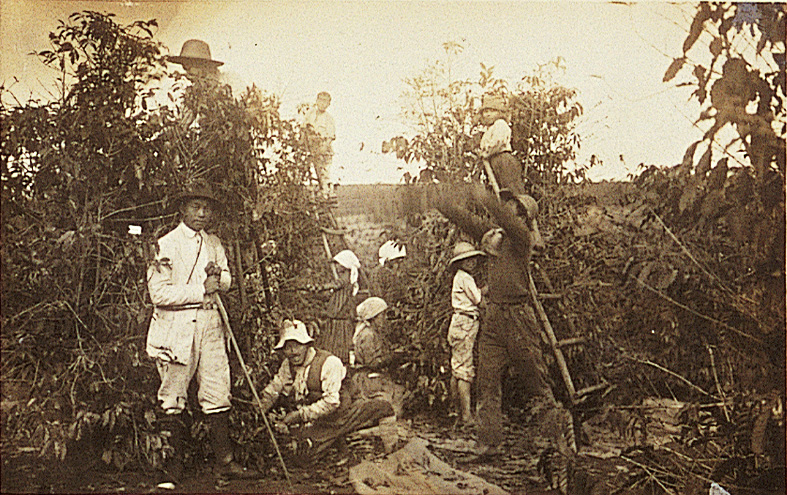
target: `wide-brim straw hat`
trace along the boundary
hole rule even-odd
[[[184,42],[179,56],[171,56],[167,59],[173,63],[184,64],[194,64],[192,65],[206,64],[215,67],[222,66],[224,62],[213,60],[211,56],[209,45],[201,40],[194,39]]]
[[[461,260],[470,258],[476,256],[485,256],[486,254],[484,251],[476,250],[474,246],[468,242],[460,241],[454,246],[453,251],[453,258],[449,261],[449,265]]]
[[[315,340],[307,334],[308,332],[304,323],[298,320],[285,320],[280,336],[280,338],[274,349],[282,349],[288,340],[293,340],[301,344],[310,344]]]

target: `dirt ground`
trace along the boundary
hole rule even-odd
[[[478,462],[464,450],[473,438],[472,431],[454,428],[448,420],[438,421],[419,418],[402,422],[398,431],[429,440],[431,452],[456,469],[472,473],[512,493],[551,493],[544,477],[539,471],[539,459],[537,454],[543,447],[541,439],[532,425],[506,422],[505,456],[482,463]],[[155,474],[139,472],[119,472],[106,470],[100,460],[88,465],[71,466],[55,461],[40,459],[35,452],[4,447],[2,454],[2,493],[148,493],[163,492],[156,489]],[[291,488],[274,461],[262,479],[225,482],[217,479],[206,465],[190,472],[190,477],[173,491],[162,491],[166,493],[315,493],[348,494],[356,493],[349,478],[349,468],[365,459],[379,459],[385,455],[380,439],[349,437],[349,454],[344,456],[333,451],[323,464],[306,468],[288,467],[292,484]],[[611,484],[622,471],[613,460],[604,459],[582,476],[575,493],[610,493]],[[400,436],[401,443],[408,440]]]
[[[304,468],[287,465],[292,485],[288,483],[275,459],[271,459],[262,479],[226,482],[215,478],[206,464],[190,471],[190,477],[173,491],[157,490],[155,473],[109,471],[100,460],[76,466],[39,458],[35,452],[3,446],[2,459],[2,493],[242,493],[351,494],[356,493],[350,480],[349,469],[364,460],[378,460],[386,455],[380,438],[352,436],[348,437],[348,453],[331,452],[323,463]],[[537,426],[523,409],[519,415],[510,414],[505,423],[504,455],[481,463],[466,451],[473,441],[473,431],[453,427],[449,419],[420,418],[399,421],[398,429],[399,447],[415,436],[428,440],[431,452],[457,470],[473,474],[512,493],[534,495],[558,492],[549,489],[539,454],[547,446]],[[576,469],[572,476],[571,493],[577,495],[635,494],[648,495],[676,492],[660,486],[656,476],[638,466],[630,446],[631,438],[602,424],[585,424]],[[683,484],[682,494],[708,494],[710,480],[698,480],[693,484]],[[764,490],[749,491],[745,493],[784,494],[784,480],[777,480]],[[730,489],[731,494],[743,493]]]

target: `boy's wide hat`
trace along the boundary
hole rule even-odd
[[[293,340],[301,344],[308,344],[314,342],[313,338],[309,336],[306,327],[304,323],[298,320],[285,320],[281,331],[280,338],[274,349],[282,349],[288,340]]]
[[[484,251],[476,250],[474,246],[468,242],[460,241],[454,246],[453,251],[453,258],[449,261],[449,265],[461,260],[469,258],[476,256],[485,256],[486,254]]]
[[[184,42],[179,56],[171,56],[167,59],[174,63],[192,65],[206,64],[215,67],[221,66],[224,62],[212,60],[209,45],[201,40],[193,39]]]

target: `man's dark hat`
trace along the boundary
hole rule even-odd
[[[173,63],[195,65],[206,64],[215,67],[221,66],[224,62],[212,60],[209,45],[201,40],[193,39],[184,42],[179,56],[170,56],[166,58]]]
[[[208,185],[207,183],[199,182],[190,185],[184,188],[182,192],[175,197],[175,203],[178,208],[186,201],[191,199],[200,198],[206,199],[212,202],[215,208],[220,209],[222,205],[213,191]]]

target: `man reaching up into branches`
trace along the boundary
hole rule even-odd
[[[481,245],[488,255],[488,305],[478,343],[478,415],[479,420],[478,455],[483,459],[502,453],[503,431],[501,401],[502,390],[501,381],[503,370],[507,364],[512,365],[530,387],[529,391],[540,398],[546,411],[542,419],[542,430],[549,434],[552,447],[559,455],[552,461],[553,473],[558,474],[560,490],[567,490],[567,467],[576,450],[571,415],[555,398],[548,381],[548,372],[541,350],[538,324],[528,294],[529,277],[528,266],[533,249],[543,249],[544,245],[539,232],[536,219],[538,207],[534,199],[526,194],[516,195],[507,190],[500,191],[500,201],[481,186],[473,186],[468,191],[445,190],[438,196],[436,206],[440,212]],[[472,213],[465,204],[455,199],[469,197],[483,207],[495,223],[486,220]],[[555,461],[560,462],[556,470]]]

